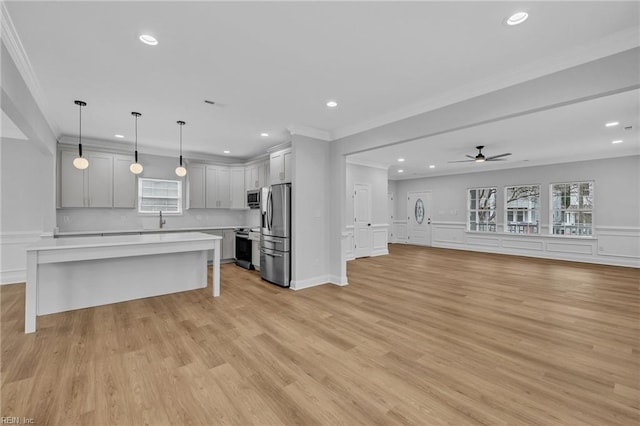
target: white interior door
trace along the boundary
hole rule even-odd
[[[372,234],[371,230],[372,216],[371,187],[369,184],[354,184],[354,240],[355,244],[354,251],[355,258],[370,256],[372,252]]]
[[[428,192],[410,192],[408,195],[407,209],[408,243],[413,244],[431,246],[431,194]]]

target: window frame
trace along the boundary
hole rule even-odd
[[[595,238],[595,207],[596,197],[595,180],[580,180],[577,181],[553,182],[549,184],[549,235],[554,237],[565,238]],[[556,234],[554,232],[555,223],[554,222],[554,213],[553,196],[554,198],[553,189],[554,185],[572,185],[575,184],[591,184],[591,209],[578,209],[573,211],[581,213],[587,212],[591,214],[591,224],[590,229],[591,233],[587,235],[575,234],[570,233]]]
[[[519,235],[517,236],[528,235],[537,236],[541,235],[542,213],[541,209],[542,205],[541,201],[542,199],[542,184],[519,184],[517,185],[512,185],[504,186],[503,194],[504,206],[503,204],[504,216],[504,233],[510,235]],[[536,232],[509,232],[510,224],[508,217],[509,210],[508,207],[508,198],[507,193],[509,189],[520,187],[538,187],[538,206],[537,210],[538,214],[538,220],[535,226]],[[530,224],[527,229],[531,228]]]
[[[183,200],[182,180],[151,178],[138,177],[137,212],[140,215],[158,215],[160,211],[142,211],[142,202],[143,198],[153,198],[176,199],[178,200],[177,207],[178,211],[175,212],[162,210],[162,215],[168,215],[179,216],[183,214],[183,206],[184,198]],[[177,187],[178,193],[177,197],[143,197],[143,185],[145,181],[177,183]]]
[[[498,186],[486,186],[484,187],[479,187],[467,188],[467,209],[466,224],[467,232],[488,233],[497,233],[498,220],[497,216],[498,212]],[[478,212],[482,210],[478,208],[474,209],[471,208],[471,191],[476,191],[480,190],[493,190],[494,194],[494,208],[484,210],[485,211],[489,211],[493,210],[494,214],[494,220],[493,224],[489,223],[481,225],[488,225],[489,230],[471,229],[471,222],[470,217],[472,212],[476,212],[476,217]],[[476,229],[481,224],[476,221]]]

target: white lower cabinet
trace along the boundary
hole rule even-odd
[[[222,237],[220,258],[223,261],[229,261],[235,259],[235,231],[232,229],[223,229],[219,230],[204,231],[205,233]],[[211,251],[209,253],[208,258],[209,262],[213,260]]]

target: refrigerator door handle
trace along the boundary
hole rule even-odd
[[[270,189],[269,196],[269,209],[270,213],[269,218],[269,229],[271,230],[273,227],[273,194],[271,190]]]
[[[267,256],[276,257],[283,257],[283,255],[279,254],[274,254],[266,252],[263,250],[261,250],[261,253]]]

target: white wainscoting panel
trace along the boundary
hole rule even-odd
[[[584,255],[593,255],[594,252],[593,247],[593,240],[591,241],[586,241],[585,243],[563,242],[565,241],[551,242],[547,242],[546,249],[549,252],[565,253],[575,255],[575,254]]]
[[[387,241],[389,224],[373,224],[372,227],[373,241],[373,245],[372,256],[388,255],[388,239]]]
[[[583,262],[633,267],[640,268],[640,228],[636,227],[602,226],[595,228],[594,238],[570,236],[554,236],[548,234],[549,229],[546,224],[541,227],[542,233],[538,235],[526,235],[501,232],[483,234],[476,232],[467,232],[466,222],[441,222],[433,221],[432,225],[433,235],[432,246],[437,247],[545,258]]]
[[[472,245],[490,247],[500,247],[500,238],[495,238],[473,235],[469,235],[467,238],[467,244]]]
[[[502,247],[510,249],[518,249],[540,251],[544,251],[544,242],[540,240],[512,239],[508,238],[505,236],[502,241]]]
[[[432,221],[432,245],[437,245],[437,243],[450,244],[457,244],[455,245],[465,244],[466,236],[465,231],[466,225],[463,223],[461,227],[460,224],[455,222],[438,222]]]
[[[346,227],[346,231],[342,233],[342,247],[346,262],[347,261],[355,259],[355,248],[354,231],[354,227],[351,225]]]
[[[597,254],[603,256],[612,256],[630,258],[640,259],[640,228],[609,227],[608,228],[598,227],[596,230],[598,238]]]
[[[40,241],[42,235],[42,231],[30,230],[32,231],[8,232],[0,233],[0,251],[1,255],[0,264],[1,268],[0,273],[0,284],[22,283],[26,281],[26,247]]]
[[[397,243],[406,243],[407,241],[408,234],[407,221],[393,221],[392,223],[394,238],[392,242]]]

